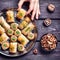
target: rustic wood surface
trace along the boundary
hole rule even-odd
[[[9,60],[7,59],[12,60],[49,60],[47,59],[52,60],[60,60],[60,0],[40,0],[40,3],[41,15],[38,20],[35,21],[36,23],[37,28],[38,32],[38,37],[36,41],[36,43],[34,47],[29,53],[25,55],[20,57],[12,58],[6,57],[0,54],[0,60]],[[54,51],[49,54],[45,54],[40,51],[40,38],[44,35],[42,34],[46,34],[47,33],[51,33],[55,34],[55,35],[57,38],[58,42],[57,47]],[[18,0],[0,0],[0,10],[4,9],[5,8],[17,8]],[[53,3],[56,7],[55,11],[53,12],[55,13],[49,13],[47,10],[47,6],[49,3]],[[51,18],[52,19],[52,23],[51,26],[47,27],[43,26],[43,22],[45,18]],[[36,55],[33,54],[33,49],[36,48],[38,49],[38,54]],[[27,8],[25,7],[29,4],[24,4],[26,5],[22,7],[24,7]]]

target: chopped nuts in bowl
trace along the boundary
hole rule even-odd
[[[41,38],[41,39],[40,43],[43,51],[45,51],[49,52],[54,50],[57,46],[57,40],[56,36],[50,33],[46,34]]]

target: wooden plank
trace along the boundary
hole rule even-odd
[[[44,54],[44,52],[42,53],[43,52],[39,49],[41,49],[40,46],[40,42],[36,42],[35,46],[34,47],[30,53],[27,54],[29,55],[33,55],[33,51],[35,47],[36,48],[38,49],[38,54],[36,55],[45,56],[60,56],[60,42],[58,42],[57,47],[54,51],[49,54]]]
[[[49,60],[47,59],[52,60],[50,59],[54,60],[58,60],[56,59],[60,60],[60,41],[57,46],[57,47],[54,51],[49,54],[45,54],[41,53],[39,45],[41,44],[38,42],[37,41],[34,47],[29,53],[23,56],[14,58],[11,58],[0,55],[0,60],[5,60],[9,59],[10,60],[18,60],[16,59],[21,60],[38,60],[36,59],[41,60],[39,59],[44,60]],[[38,50],[38,54],[36,55],[33,54],[33,49],[35,48],[39,49]]]
[[[54,56],[52,57],[48,56],[44,57],[39,55],[35,56],[37,55],[31,55],[29,56],[30,55],[22,57],[12,58],[7,58],[9,57],[5,58],[7,57],[3,58],[4,57],[0,58],[2,60],[8,60],[6,59],[13,60],[58,60],[56,59],[60,60],[60,57],[58,56]],[[46,59],[46,57],[47,57],[47,58]]]
[[[60,20],[52,20],[52,24],[48,27],[46,27],[43,25],[43,21],[45,20],[36,20],[36,22],[35,20],[38,32],[38,36],[37,41],[40,41],[41,37],[45,34],[47,33],[51,33],[55,35],[56,36],[58,41],[60,41]]]
[[[60,18],[60,7],[59,9],[60,5],[60,0],[40,0],[40,4],[41,14],[40,18]],[[55,9],[54,13],[50,13],[47,11],[47,7],[50,3],[54,4],[56,8]]]
[[[0,10],[8,8],[17,8],[18,2],[18,0],[0,0]]]
[[[47,18],[60,19],[60,0],[47,0],[49,1],[45,0],[40,0],[40,3],[41,15],[39,18],[39,19],[42,18]],[[5,8],[17,8],[18,2],[20,0],[0,0],[0,10],[4,9]],[[55,11],[53,12],[55,13],[49,13],[47,10],[48,3],[49,5],[50,3],[54,4],[56,7]],[[29,5],[27,4],[24,5],[25,10],[27,7],[25,7]]]

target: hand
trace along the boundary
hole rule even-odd
[[[25,2],[29,1],[30,3],[29,8],[26,14],[27,14],[31,13],[32,10],[32,13],[31,19],[33,20],[36,14],[36,19],[38,19],[38,17],[40,14],[39,4],[39,0],[20,0],[18,4],[18,9],[21,9],[22,6],[24,2]]]

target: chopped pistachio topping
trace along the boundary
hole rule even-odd
[[[22,12],[21,14],[20,12],[20,16],[23,16]]]
[[[14,23],[13,28],[16,28],[16,25]]]
[[[20,46],[18,48],[19,50],[23,50],[21,49],[24,47]]]
[[[14,36],[12,39],[13,40],[15,40]]]
[[[6,43],[5,45],[4,43],[4,47],[7,47]]]
[[[8,33],[12,33],[12,30],[8,30]]]
[[[1,36],[0,38],[0,42],[2,42],[3,41]]]
[[[29,26],[25,31],[27,32],[30,28]]]
[[[18,31],[15,32],[18,34],[20,34],[20,32]]]
[[[31,33],[30,36],[31,37],[32,37]]]

